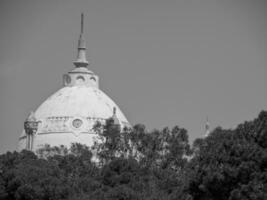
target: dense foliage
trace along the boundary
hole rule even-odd
[[[80,144],[73,144],[69,150],[64,147],[46,147],[38,152],[38,156],[29,151],[15,152],[8,152],[0,156],[0,200],[115,200],[172,200],[176,199],[185,200],[262,200],[267,199],[267,112],[263,110],[255,120],[241,124],[232,130],[226,130],[219,127],[213,130],[208,137],[196,139],[190,148],[187,131],[177,126],[170,130],[166,127],[162,130],[147,131],[143,125],[135,125],[132,130],[121,130],[114,124],[112,120],[108,120],[105,127],[97,126],[95,128],[99,135],[99,139],[91,149]]]

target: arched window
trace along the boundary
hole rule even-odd
[[[63,77],[64,85],[68,85],[71,81],[71,77],[67,74],[64,74]]]
[[[86,79],[82,76],[78,76],[76,79],[77,80],[80,82],[84,82],[85,80]]]
[[[96,78],[92,76],[90,79],[91,80],[96,81]]]

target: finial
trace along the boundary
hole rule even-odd
[[[113,107],[113,114],[115,117],[116,113],[116,107]]]
[[[83,37],[84,21],[84,15],[85,14],[81,13],[81,30],[79,39],[78,44],[78,50],[77,59],[74,63],[75,66],[78,67],[87,67],[89,63],[88,62],[86,58],[86,45]]]

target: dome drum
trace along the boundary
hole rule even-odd
[[[90,87],[94,87],[98,88],[99,86],[99,77],[95,74],[92,72],[88,70],[87,71],[83,70],[78,70],[76,68],[74,72],[74,70],[68,73],[63,75],[63,85],[66,86],[84,85]]]

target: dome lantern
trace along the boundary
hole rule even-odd
[[[83,85],[89,87],[94,87],[98,88],[99,86],[99,77],[93,72],[87,68],[89,64],[86,58],[86,46],[85,41],[83,37],[84,17],[83,12],[81,15],[81,26],[80,35],[78,43],[78,52],[76,61],[73,62],[75,66],[75,68],[71,71],[66,74],[63,75],[63,82],[64,86],[79,86]]]

